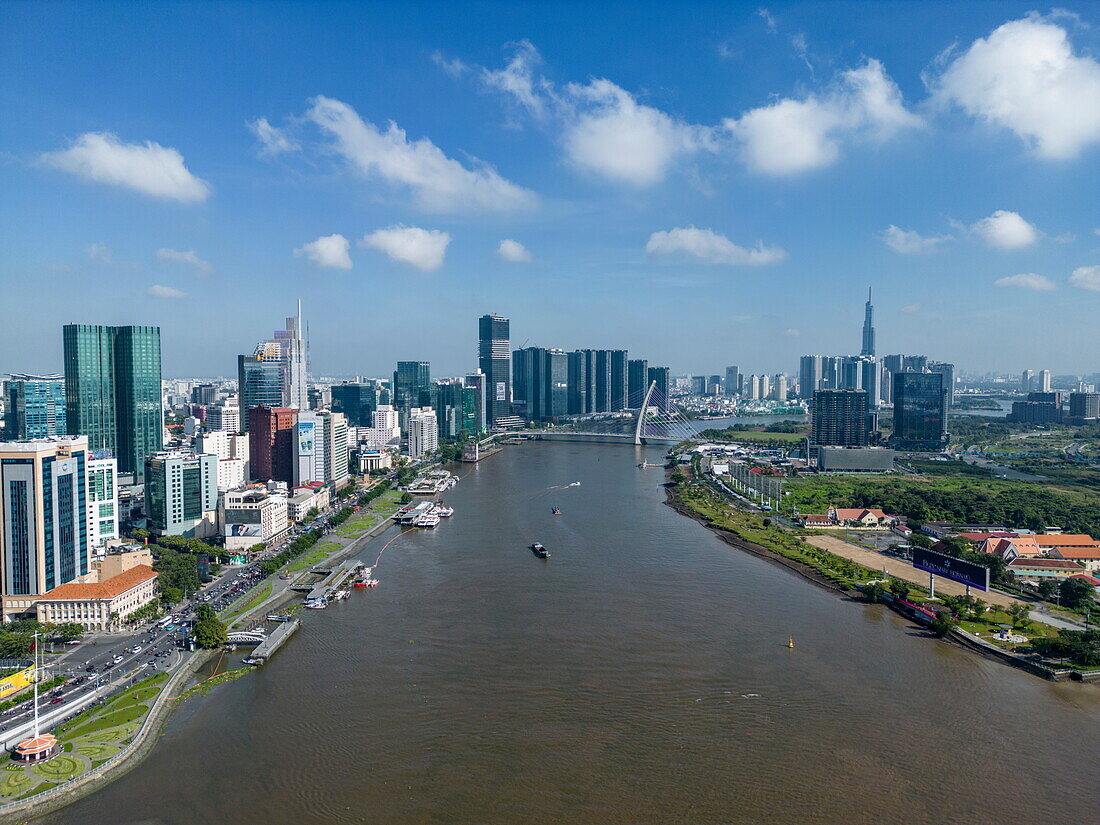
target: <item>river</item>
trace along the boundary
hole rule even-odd
[[[564,443],[514,445],[476,465],[447,498],[457,514],[434,531],[411,532],[389,546],[376,573],[382,585],[305,617],[303,628],[266,667],[183,705],[149,758],[120,780],[38,823],[141,825],[285,825],[364,823],[375,825],[599,824],[798,825],[813,823],[900,825],[1096,822],[1100,749],[1100,688],[1047,682],[930,638],[886,609],[845,600],[777,566],[729,547],[699,525],[663,505],[662,470],[636,468],[640,460],[660,461],[661,449]],[[553,557],[539,561],[526,546],[536,540],[548,545]],[[392,529],[363,553],[371,563]]]

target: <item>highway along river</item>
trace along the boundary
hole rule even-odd
[[[150,758],[114,784],[39,822],[194,825],[303,825],[317,823],[411,825],[712,823],[929,825],[1097,822],[1100,751],[1100,688],[1050,683],[932,639],[883,608],[844,600],[777,566],[738,551],[663,505],[662,470],[636,468],[643,458],[660,462],[663,450],[563,443],[512,446],[477,465],[447,497],[457,514],[433,531],[413,532],[390,545],[377,572],[382,585],[305,617],[304,627],[266,667],[182,706]],[[553,555],[541,561],[527,547],[539,540]],[[371,562],[391,529],[362,553]]]

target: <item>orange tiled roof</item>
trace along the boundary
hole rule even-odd
[[[1055,550],[1063,559],[1100,559],[1100,546],[1092,546],[1090,547],[1065,547],[1055,548]]]
[[[1046,534],[1033,537],[1039,546],[1044,547],[1092,547],[1097,545],[1097,541],[1090,536],[1082,534]]]
[[[108,599],[116,597],[158,575],[150,565],[140,564],[103,582],[95,583],[86,583],[72,582],[61,585],[49,591],[40,598],[40,600],[51,600]]]

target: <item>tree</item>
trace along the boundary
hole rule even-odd
[[[305,517],[305,521],[309,522],[313,520],[318,516],[320,511],[317,507],[313,507],[306,513]]]
[[[863,594],[873,603],[880,602],[886,590],[885,585],[879,581],[874,581],[863,587]]]
[[[58,641],[63,642],[71,641],[80,638],[84,632],[84,626],[78,623],[71,622],[58,625],[52,634],[52,638]]]
[[[984,600],[975,597],[971,599],[970,608],[972,616],[976,619],[980,619],[985,613],[988,607]]]
[[[1042,599],[1050,601],[1059,590],[1058,583],[1051,579],[1044,579],[1038,583],[1037,589]]]
[[[907,599],[911,589],[911,585],[909,583],[899,579],[891,579],[887,589],[898,599]]]
[[[227,641],[227,633],[226,626],[215,618],[207,618],[199,621],[194,625],[193,636],[196,644],[205,649],[213,649],[224,645]]]
[[[1023,602],[1014,602],[1006,611],[1010,619],[1012,628],[1015,629],[1026,620],[1030,612],[1030,605]]]
[[[195,610],[198,621],[205,621],[217,618],[216,613],[211,605],[207,603],[202,603],[197,606]]]
[[[922,534],[914,532],[909,536],[908,541],[911,546],[918,547],[925,549],[930,549],[932,546],[932,541],[926,536]]]
[[[1080,579],[1067,578],[1058,585],[1059,596],[1061,605],[1074,609],[1080,609],[1090,604],[1093,598],[1093,586],[1084,580]]]
[[[183,600],[183,593],[178,587],[168,586],[163,586],[158,581],[158,587],[160,594],[161,600],[167,608]]]
[[[941,610],[937,612],[937,618],[931,623],[930,628],[937,636],[944,637],[957,627],[957,621],[949,610]]]
[[[408,504],[413,500],[413,496],[410,493],[406,492],[401,495],[400,502],[403,504]]]

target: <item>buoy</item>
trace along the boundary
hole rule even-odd
[[[794,642],[793,641],[793,636],[790,636],[788,642],[788,647],[790,648],[794,648],[795,646]]]

